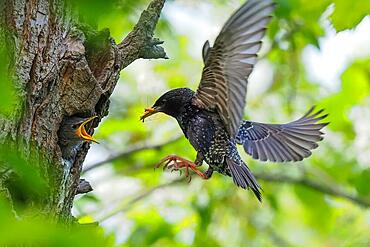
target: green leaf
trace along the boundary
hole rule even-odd
[[[349,110],[355,105],[360,103],[369,95],[370,91],[370,80],[369,76],[370,70],[370,60],[357,62],[350,66],[342,75],[342,84],[341,91],[328,97],[319,104],[324,107],[330,114],[327,120],[332,123],[328,127],[337,130],[341,130],[348,136],[352,136],[353,138],[354,133],[352,127],[352,123],[349,118]]]
[[[354,28],[365,16],[370,14],[370,3],[365,0],[357,0],[353,1],[343,0],[334,0],[335,8],[331,18],[333,25],[337,31],[341,31],[347,29]]]
[[[109,237],[104,237],[102,229],[96,226],[72,226],[68,227],[52,223],[45,219],[28,219],[16,220],[9,217],[4,219],[3,216],[0,222],[0,246],[52,246],[59,247],[82,246],[102,246],[106,247],[113,246],[113,240]],[[5,208],[0,206],[1,211]],[[0,199],[0,205],[1,203],[1,197]]]

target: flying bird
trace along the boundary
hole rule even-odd
[[[163,165],[172,170],[185,169],[188,178],[190,169],[204,179],[209,179],[214,171],[232,177],[235,184],[244,189],[251,189],[260,202],[261,200],[260,187],[252,173],[240,156],[237,150],[237,144],[243,145],[245,152],[257,160],[278,162],[299,161],[311,155],[311,150],[318,146],[317,142],[323,139],[321,129],[329,123],[317,123],[328,115],[322,115],[322,110],[315,112],[313,107],[302,118],[286,124],[268,124],[242,120],[247,90],[248,78],[252,71],[261,46],[261,42],[275,6],[271,0],[249,0],[244,4],[228,19],[211,47],[209,41],[205,42],[202,52],[204,66],[200,83],[196,92],[188,88],[179,88],[168,91],[158,98],[152,107],[145,109],[145,113],[139,118],[143,121],[149,116],[159,112],[172,116],[176,119],[185,136],[198,153],[194,162],[175,155],[170,155],[161,160],[156,167]],[[198,168],[205,161],[209,167],[205,172],[201,172]]]

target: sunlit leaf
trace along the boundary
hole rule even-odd
[[[366,1],[355,1],[337,0],[333,0],[335,7],[334,11],[331,17],[332,22],[337,31],[341,31],[345,29],[350,29],[355,27],[365,16],[370,14],[370,4]]]

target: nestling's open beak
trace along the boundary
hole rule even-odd
[[[82,139],[89,142],[91,141],[96,143],[100,143],[98,141],[89,134],[87,132],[85,128],[85,125],[97,117],[98,116],[95,116],[91,117],[86,120],[78,127],[76,131],[76,135]]]
[[[141,121],[144,122],[144,119],[158,112],[159,111],[154,108],[150,107],[151,108],[146,108],[144,113],[140,118]]]

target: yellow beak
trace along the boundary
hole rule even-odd
[[[76,135],[82,139],[89,142],[91,141],[99,144],[100,143],[89,134],[87,132],[85,128],[85,125],[97,117],[98,116],[94,116],[92,117],[91,117],[86,120],[78,127],[76,131]]]
[[[140,118],[140,120],[144,122],[144,119],[158,112],[157,110],[151,107],[150,108],[146,108],[144,113]]]

